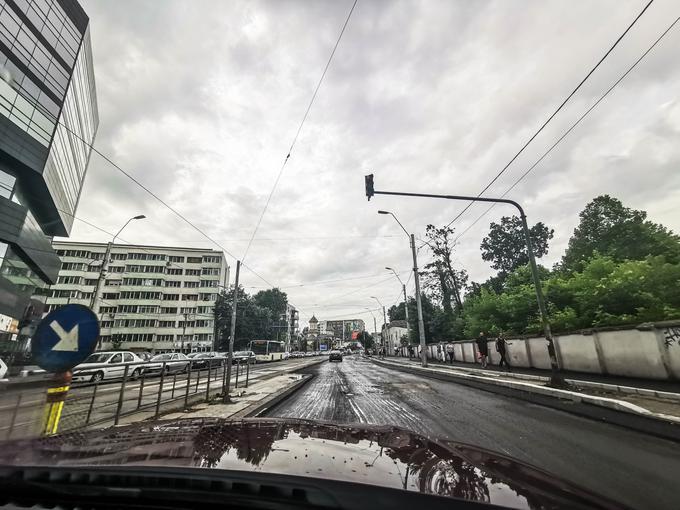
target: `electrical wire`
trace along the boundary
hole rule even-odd
[[[534,163],[508,188],[505,191],[500,198],[504,197],[513,189],[531,172],[535,169],[538,164],[554,150],[561,141],[565,138],[584,120],[586,116],[596,108],[612,91],[656,46],[676,25],[680,20],[678,16],[668,27],[626,71],[601,95],[599,99],[584,112],[543,154],[538,160]],[[455,242],[463,236],[477,223],[497,205],[494,203],[489,207],[453,240]]]
[[[308,116],[324,79],[344,33],[355,8],[358,0],[354,0],[351,8],[347,16],[323,71],[295,135],[290,146],[287,154],[281,166],[276,179],[269,194],[244,253],[241,259],[244,262],[265,214],[268,208],[269,204],[281,178],[286,165],[289,159],[305,122]]]
[[[574,89],[540,127],[511,159],[477,195],[477,199],[492,186],[497,180],[522,153],[528,146],[543,130],[547,125],[576,93],[616,47],[619,43],[648,9],[654,0],[650,0],[625,30],[594,66]],[[456,217],[447,224],[447,227],[459,219],[475,202],[471,200],[465,207]]]

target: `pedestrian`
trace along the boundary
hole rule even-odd
[[[446,345],[446,351],[450,362],[453,366],[454,356],[454,348],[453,344],[450,343]]]
[[[440,345],[438,343],[437,348],[437,352],[436,357],[437,355],[437,361],[441,361],[442,359],[442,350]]]
[[[486,368],[488,360],[488,339],[486,333],[483,331],[481,331],[478,338],[476,342],[478,349],[482,368]]]
[[[509,365],[508,361],[506,357],[507,347],[506,339],[504,337],[503,333],[501,332],[496,341],[496,349],[500,356],[499,367],[505,366],[509,371]]]
[[[414,355],[414,349],[412,345],[409,345],[408,347],[409,359],[412,359]]]

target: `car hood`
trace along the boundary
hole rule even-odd
[[[622,508],[618,504],[576,487],[545,472],[504,456],[475,447],[449,441],[435,441],[396,427],[343,425],[303,420],[265,419],[254,418],[234,421],[215,419],[186,419],[136,424],[98,431],[72,433],[43,438],[5,442],[0,452],[0,465],[29,466],[88,466],[99,465],[184,467],[268,472],[364,483],[519,508]]]

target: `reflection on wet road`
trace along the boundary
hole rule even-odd
[[[397,425],[433,438],[444,438],[475,445],[511,456],[635,507],[677,509],[679,498],[675,485],[680,466],[680,445],[672,442],[492,393],[447,382],[433,380],[380,367],[358,356],[349,356],[341,363],[324,363],[308,370],[315,375],[313,380],[291,397],[269,411],[268,416],[304,418],[341,423],[363,423]]]

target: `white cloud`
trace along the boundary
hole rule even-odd
[[[377,197],[368,204],[363,195],[363,174],[374,172],[378,189],[476,194],[509,159],[580,80],[642,8],[641,2],[611,0],[596,2],[359,2],[258,234],[257,238],[246,263],[276,285],[379,274],[388,265],[407,272],[411,264],[407,239],[391,218],[375,214],[377,209],[391,209],[409,229],[422,236],[426,223],[447,224],[465,205],[460,203]],[[349,8],[352,2],[223,2],[83,0],[90,18],[101,119],[96,146],[239,257],[245,247]],[[675,50],[680,42],[680,29],[675,29],[630,76],[509,195],[524,204],[530,221],[543,221],[556,230],[546,264],[560,258],[583,206],[596,195],[609,192],[675,230],[680,230],[679,117],[680,74]],[[113,232],[132,214],[145,213],[149,219],[130,225],[124,236],[128,241],[153,244],[209,246],[201,236],[93,154],[77,215]],[[657,1],[562,113],[488,192],[500,195],[641,53],[680,11],[676,1]],[[377,278],[289,288],[290,301],[301,304],[303,318],[356,312],[376,304],[369,296],[376,295],[388,305],[398,298],[399,282]],[[477,249],[490,221],[513,212],[498,206],[462,238],[457,260],[478,281],[493,273]],[[77,221],[71,239],[106,240],[104,235]],[[455,226],[461,231],[486,207],[474,204]],[[248,287],[264,284],[245,270],[243,280]]]

